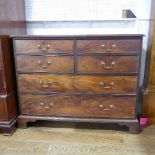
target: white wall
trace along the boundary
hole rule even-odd
[[[83,21],[94,20],[115,19],[121,19],[122,17],[122,10],[126,9],[130,9],[135,13],[138,18],[147,19],[149,15],[148,11],[150,7],[151,0],[62,0],[25,0],[26,12],[27,19],[30,21]]]

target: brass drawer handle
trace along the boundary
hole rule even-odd
[[[46,68],[53,62],[49,61],[47,63],[47,65],[44,65],[43,62],[39,61],[38,62],[39,66],[42,68]]]
[[[48,88],[50,85],[51,87],[52,81],[49,81],[46,83],[42,81],[39,81],[40,85],[44,88]]]
[[[112,81],[108,84],[106,84],[102,81],[100,81],[99,86],[103,88],[108,89],[112,88],[114,84],[114,82]]]
[[[118,46],[116,44],[112,44],[111,46],[112,48],[116,48]],[[105,48],[106,46],[104,43],[100,45],[102,48]],[[109,46],[109,41],[108,44]]]
[[[49,50],[51,46],[52,45],[48,44],[44,47],[42,45],[38,44],[37,47],[38,49],[44,52],[48,51],[48,48]]]
[[[112,52],[112,49],[108,48],[104,51],[107,52]]]
[[[112,49],[116,48],[118,46],[116,44],[112,44],[110,47],[110,42],[107,43],[107,49],[106,46],[104,43],[100,45],[102,49],[103,48],[106,48],[104,52],[112,52]]]
[[[99,45],[103,48],[105,48],[107,46],[104,44]]]
[[[109,111],[112,110],[113,107],[114,109],[114,105],[110,105],[109,108],[104,108],[104,106],[105,105],[101,104],[100,103],[99,108],[105,111]]]
[[[109,66],[107,65],[106,64],[104,61],[101,61],[101,65],[103,65],[103,67],[107,69],[110,69],[117,63],[115,62],[113,60]]]
[[[102,49],[102,48],[106,50],[104,52],[111,52],[112,49],[109,48],[106,48],[106,45],[105,44],[102,44],[100,45]],[[105,48],[106,48],[106,49]]]
[[[103,105],[101,104],[100,103],[99,108],[103,108]]]
[[[40,104],[43,108],[48,109],[53,107],[54,105],[54,103],[52,102],[48,104],[46,104],[43,102],[40,103]]]
[[[118,46],[116,44],[112,44],[112,48],[116,48]]]

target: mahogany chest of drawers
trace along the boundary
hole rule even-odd
[[[26,127],[28,122],[32,122],[38,120],[65,121],[82,122],[112,123],[116,123],[128,126],[131,133],[137,133],[139,130],[138,116],[140,109],[138,109],[139,101],[139,87],[140,65],[142,46],[142,35],[91,35],[87,36],[81,35],[76,36],[17,36],[13,37],[14,51],[16,69],[20,114],[18,118],[19,127]]]
[[[15,90],[15,86],[14,84],[15,78],[13,78],[13,65],[14,67],[13,60],[13,51],[12,51],[10,46],[11,42],[11,39],[7,36],[1,35],[0,38],[0,128],[2,131],[4,135],[12,135],[13,131],[14,133],[14,128],[16,121],[17,116],[16,109],[16,103]]]

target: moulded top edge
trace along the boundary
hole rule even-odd
[[[32,39],[42,38],[87,38],[87,37],[91,38],[100,37],[100,38],[105,37],[117,37],[115,38],[120,37],[145,37],[145,35],[143,34],[81,34],[77,35],[12,35],[9,37],[16,38],[26,38],[24,39],[29,38],[34,38]]]

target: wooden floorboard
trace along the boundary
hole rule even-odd
[[[139,134],[129,134],[126,129],[115,127],[109,127],[109,129],[106,125],[86,124],[88,125],[83,124],[65,123],[58,123],[40,122],[25,129],[17,129],[14,135],[10,137],[8,136],[4,136],[0,133],[0,155],[155,155],[155,126],[151,126],[147,127]],[[114,130],[110,130],[111,128],[116,129]]]

